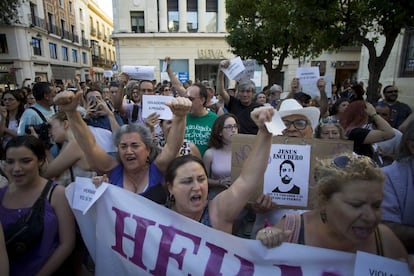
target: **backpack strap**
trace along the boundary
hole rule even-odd
[[[48,122],[44,115],[36,108],[32,106],[30,107],[29,108],[35,111],[43,121],[45,123],[47,123]]]
[[[48,181],[43,190],[39,198],[40,199],[46,199],[53,182],[52,180],[48,180]]]

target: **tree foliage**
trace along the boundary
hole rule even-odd
[[[319,54],[328,47],[325,39],[327,36],[323,27],[324,21],[314,19],[317,18],[326,18],[332,15],[326,12],[331,4],[327,3],[327,10],[311,10],[301,4],[301,0],[226,0],[226,8],[229,15],[226,22],[229,33],[227,40],[229,44],[233,49],[233,53],[239,55],[243,58],[252,58],[265,67],[268,77],[268,83],[281,83],[281,72],[284,61],[289,56],[296,57],[311,56],[315,56]]]
[[[414,1],[410,0],[391,1],[387,0],[261,0],[254,1],[247,0],[226,0],[226,7],[229,14],[227,21],[227,28],[229,32],[227,40],[234,53],[244,58],[254,58],[264,66],[269,77],[269,84],[281,80],[274,77],[281,71],[285,57],[316,56],[324,50],[335,49],[359,43],[365,46],[368,50],[369,55],[368,68],[370,74],[368,84],[368,99],[374,101],[380,76],[389,56],[396,39],[403,28],[414,26]],[[377,44],[381,35],[386,39],[380,53],[377,53]]]
[[[368,85],[368,100],[372,102],[376,102],[379,96],[377,92],[380,77],[383,70],[389,57],[396,40],[402,29],[414,26],[414,1],[410,0],[391,1],[385,0],[339,0],[338,10],[336,11],[337,17],[337,22],[331,26],[333,33],[336,33],[334,46],[337,47],[343,46],[343,43],[350,43],[359,42],[367,48],[369,54],[368,67],[369,74]],[[385,42],[382,47],[377,47],[381,36]]]
[[[9,24],[16,23],[17,16],[16,16],[18,12],[18,8],[21,4],[19,0],[1,0],[0,3],[0,24]]]

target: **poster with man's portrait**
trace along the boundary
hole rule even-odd
[[[278,144],[273,144],[271,150],[269,161],[264,178],[264,194],[267,194],[271,196],[273,202],[279,205],[285,205],[306,207],[308,202],[309,175],[310,169],[311,147],[310,145]]]

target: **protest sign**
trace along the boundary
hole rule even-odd
[[[153,66],[134,66],[124,65],[126,66],[122,66],[122,72],[126,73],[128,74],[130,79],[141,80],[154,80],[154,71],[155,67]]]
[[[318,79],[319,79],[319,67],[298,67],[296,73],[296,77],[300,79],[300,85],[302,89],[302,93],[303,92],[309,95],[313,98],[321,96],[320,95],[320,93],[318,89],[316,84]]]
[[[309,174],[302,176],[309,179],[309,188],[311,188],[314,184],[313,170],[317,159],[321,159],[330,158],[345,153],[352,153],[353,149],[353,141],[343,140],[329,140],[313,139],[295,138],[280,136],[274,136],[272,139],[272,144],[310,145],[311,149]],[[231,171],[232,175],[232,181],[234,181],[240,174],[244,160],[245,161],[252,150],[256,135],[239,134],[232,137],[232,167]],[[283,206],[301,209],[312,209],[313,205],[312,204],[315,195],[310,191],[313,189],[309,189],[308,193],[308,199],[306,207],[288,204]],[[250,200],[251,203],[255,202],[256,198],[260,195],[264,193],[264,177],[257,180],[261,183],[256,191],[252,196]],[[275,186],[276,183],[274,179],[269,178],[269,183],[266,185]],[[268,168],[270,171],[272,167]],[[269,161],[271,157],[269,156]]]
[[[99,198],[94,198],[95,203],[84,216],[79,210],[73,209],[83,238],[90,254],[95,263],[95,275],[231,275],[351,275],[354,268],[355,254],[295,244],[284,243],[277,247],[270,249],[263,246],[260,241],[243,239],[206,226],[194,220],[190,219],[134,193],[113,185],[109,186]],[[66,193],[70,206],[73,207],[73,195],[78,188],[76,182],[67,186]]]
[[[356,255],[355,267],[353,275],[364,275],[387,276],[394,276],[413,275],[408,268],[407,263],[402,262],[380,256],[364,252],[358,251]]]
[[[245,70],[245,67],[240,57],[236,57],[230,61],[230,65],[226,68],[221,68],[221,69],[228,79],[232,80],[236,80],[239,75]]]
[[[310,145],[278,144],[272,144],[268,165],[264,177],[264,186],[263,193],[271,196],[273,202],[280,206],[281,205],[285,205],[306,207],[308,202],[309,177],[310,161],[311,156],[310,155],[311,149]]]
[[[240,74],[235,77],[235,80],[240,81],[245,80],[249,80],[254,78],[256,60],[244,60],[242,61],[245,68]]]
[[[113,71],[109,70],[104,70],[103,75],[103,76],[107,78],[111,78],[113,75]]]
[[[147,95],[143,95],[142,98],[142,116],[143,118],[147,118],[150,114],[155,113],[159,114],[160,115],[159,119],[168,120],[172,120],[173,115],[171,109],[165,104],[169,102],[170,102],[175,98],[172,96],[167,96]]]

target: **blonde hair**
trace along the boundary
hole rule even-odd
[[[384,181],[384,176],[380,168],[376,166],[373,160],[366,156],[351,154],[344,154],[331,159],[318,160],[314,172],[315,186],[314,186],[316,198],[315,199],[315,206],[320,207],[326,203],[332,196],[334,194],[341,191],[343,187],[353,181],[364,180],[373,181],[382,186]]]

